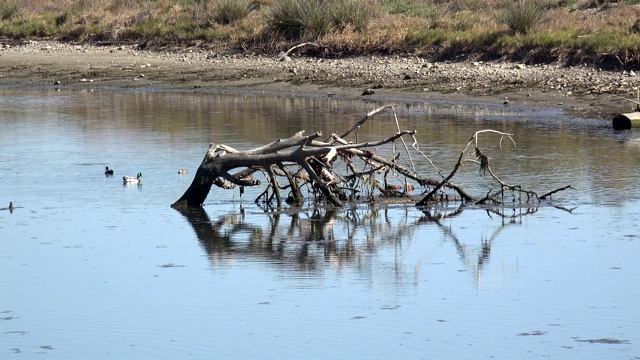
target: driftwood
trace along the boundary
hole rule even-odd
[[[376,201],[380,197],[409,197],[413,188],[411,181],[424,188],[425,195],[415,204],[422,207],[430,202],[454,200],[479,204],[500,203],[500,197],[508,191],[520,194],[521,201],[541,201],[535,192],[523,189],[520,185],[507,184],[492,171],[489,165],[489,157],[480,150],[478,138],[480,134],[491,134],[500,136],[500,146],[506,137],[515,146],[512,134],[491,130],[483,130],[475,132],[461,153],[451,173],[446,177],[419,148],[415,137],[416,131],[400,129],[394,105],[386,105],[371,111],[342,134],[334,134],[323,140],[320,132],[307,135],[301,131],[288,138],[277,140],[267,145],[244,151],[222,144],[211,144],[188,189],[172,206],[177,208],[198,207],[203,204],[213,185],[225,189],[240,187],[241,196],[245,187],[263,185],[254,175],[257,171],[263,175],[267,182],[263,192],[255,199],[257,203],[280,207],[285,203],[298,207],[311,197],[314,204],[323,203],[334,206],[342,206],[345,201]],[[473,196],[451,180],[463,164],[468,162],[479,163],[481,172],[490,175],[501,188],[497,191],[478,198]],[[394,116],[397,132],[387,138],[368,142],[358,142],[358,132],[363,124],[370,120],[373,116],[385,110],[391,110]],[[419,176],[411,155],[426,158],[436,173],[436,177]],[[386,157],[377,152],[382,147],[392,147],[391,155]],[[393,185],[389,183],[389,176],[394,179],[404,185]],[[572,187],[566,187],[549,192],[545,196]],[[355,134],[355,141],[350,141],[345,138]],[[402,151],[397,151],[397,143],[402,143]],[[454,191],[456,195],[451,197],[446,190]],[[410,146],[406,141],[409,137],[412,141]],[[282,191],[288,192],[283,197]]]
[[[306,42],[294,46],[282,54],[279,55],[279,60],[281,61],[290,60],[290,57],[289,59],[288,54],[292,52],[292,51],[301,47],[310,45],[316,47],[318,47],[318,45],[312,42]]]

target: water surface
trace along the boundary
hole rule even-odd
[[[266,212],[251,201],[263,189],[250,189],[242,199],[237,191],[213,189],[203,208],[182,213],[169,207],[187,188],[210,143],[223,143],[245,150],[297,132],[342,132],[369,111],[383,104],[359,100],[273,94],[177,93],[0,89],[0,208],[13,201],[17,209],[0,211],[0,353],[2,358],[85,359],[213,358],[402,359],[536,358],[633,359],[640,357],[640,325],[638,272],[640,192],[637,188],[639,161],[638,132],[615,132],[603,121],[568,118],[552,110],[466,104],[397,101],[399,125],[417,130],[419,147],[446,175],[474,131],[489,128],[515,134],[516,147],[490,136],[480,142],[491,156],[493,169],[508,183],[521,184],[540,193],[571,184],[578,190],[557,193],[551,204],[484,210],[452,203],[444,207],[421,209],[404,205],[377,206],[361,205],[339,209],[306,207],[300,211]],[[385,111],[360,129],[359,140],[384,138],[396,131],[392,113]],[[496,186],[469,166],[454,179],[478,196]],[[142,186],[123,186],[120,176],[143,172]],[[426,176],[438,175],[424,158],[413,159]],[[102,171],[108,164],[117,175],[106,178]],[[179,168],[189,168],[189,175],[178,175]]]

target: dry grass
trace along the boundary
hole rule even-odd
[[[0,35],[19,39],[47,36],[64,40],[87,41],[122,41],[145,42],[154,39],[159,42],[192,43],[197,39],[199,44],[216,48],[229,47],[251,52],[274,52],[286,49],[297,43],[312,40],[322,44],[322,49],[300,49],[311,54],[334,57],[377,53],[386,54],[408,54],[432,57],[436,59],[462,59],[471,57],[502,58],[516,61],[545,62],[569,59],[573,62],[609,64],[602,59],[617,58],[628,67],[640,67],[635,59],[640,57],[640,35],[630,29],[640,16],[640,7],[623,2],[611,3],[599,0],[536,0],[544,10],[544,17],[532,23],[525,34],[511,34],[509,25],[500,21],[499,15],[505,8],[505,0],[426,0],[422,1],[402,0],[361,0],[376,10],[374,16],[362,23],[354,23],[353,19],[333,20],[329,27],[317,32],[303,30],[285,37],[282,32],[275,30],[267,15],[280,0],[254,0],[251,13],[243,15],[226,25],[216,21],[218,0],[19,0],[19,11],[0,24]],[[340,16],[345,17],[351,12],[347,11]],[[0,4],[13,0],[0,0]]]

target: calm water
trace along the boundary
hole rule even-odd
[[[181,213],[169,207],[188,186],[210,143],[224,143],[244,150],[300,131],[340,132],[381,104],[359,100],[265,94],[218,94],[32,90],[0,89],[0,208],[13,201],[18,209],[0,211],[0,351],[1,359],[209,359],[213,358],[306,359],[531,359],[640,359],[640,264],[640,191],[637,183],[640,170],[640,132],[613,132],[604,121],[566,118],[554,111],[439,103],[397,102],[400,126],[417,130],[420,147],[446,175],[474,131],[488,128],[514,133],[517,148],[490,136],[480,139],[501,179],[542,193],[571,183],[577,190],[558,193],[551,205],[491,212],[454,206],[421,211],[411,206],[309,209],[299,212],[266,213],[251,201],[262,189],[251,190],[241,200],[236,191],[213,189],[203,209]],[[392,113],[384,112],[361,129],[360,139],[379,139],[395,132]],[[496,187],[469,166],[453,179],[478,196]],[[120,177],[143,172],[142,186],[123,186]],[[426,159],[414,159],[425,176],[436,176]],[[115,177],[104,177],[105,165],[115,168]],[[177,175],[178,168],[189,168],[190,175]]]

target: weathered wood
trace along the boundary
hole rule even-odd
[[[209,148],[200,166],[197,170],[194,179],[189,187],[182,196],[182,197],[172,204],[172,207],[177,208],[184,208],[188,207],[201,206],[208,195],[213,183],[215,177],[208,171],[201,166],[206,163],[215,156],[215,149],[214,144],[210,144]]]
[[[342,206],[344,201],[355,201],[359,200],[376,201],[375,192],[380,191],[381,196],[406,196],[406,192],[414,187],[407,181],[412,180],[430,191],[415,205],[424,206],[431,202],[439,202],[451,199],[444,189],[453,189],[458,195],[454,199],[478,204],[501,203],[506,191],[519,194],[518,199],[525,202],[540,200],[535,192],[523,189],[521,185],[511,185],[500,179],[491,169],[489,158],[479,148],[479,136],[487,134],[499,135],[500,148],[505,137],[515,144],[511,134],[489,129],[477,131],[470,138],[449,175],[445,177],[428,157],[420,150],[413,130],[401,130],[393,105],[386,105],[373,110],[339,136],[334,134],[324,141],[318,140],[323,134],[317,132],[307,136],[302,130],[288,138],[276,140],[266,145],[243,151],[237,150],[225,144],[211,144],[193,179],[192,183],[182,196],[172,206],[179,209],[201,207],[213,186],[228,189],[240,186],[241,196],[245,187],[261,185],[252,175],[257,171],[265,175],[268,183],[261,195],[256,198],[256,202],[263,201],[265,206],[282,206],[284,202],[296,206],[302,205],[305,197],[302,190],[313,197],[315,203],[324,202],[332,206]],[[357,132],[372,116],[385,109],[392,109],[396,122],[396,133],[382,140],[359,143],[348,142],[344,137]],[[482,174],[489,174],[499,186],[499,190],[493,193],[489,190],[485,196],[478,198],[468,193],[460,186],[449,182],[466,162],[478,163]],[[412,150],[427,159],[440,178],[420,176],[411,157]],[[378,148],[387,144],[393,144],[393,153],[388,159],[376,154]],[[396,141],[402,141],[407,169],[400,164],[401,152],[396,152]],[[387,182],[388,175],[400,180],[404,186],[394,185]],[[410,148],[405,141],[405,135],[414,139]],[[570,186],[544,195],[543,198]],[[288,189],[290,194],[285,195],[280,192]],[[402,193],[397,189],[406,189]]]

